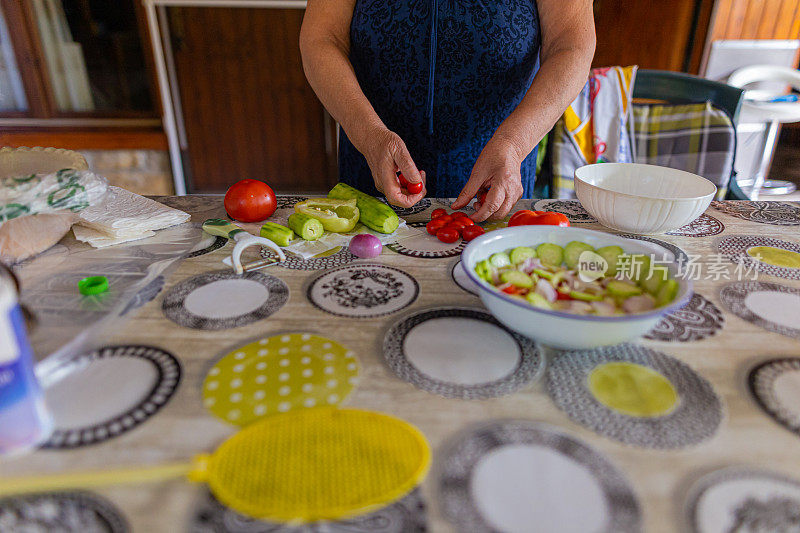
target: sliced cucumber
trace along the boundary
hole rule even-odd
[[[526,296],[526,300],[533,306],[545,309],[552,310],[553,308],[552,304],[544,297],[538,293],[531,291]]]
[[[508,254],[504,252],[499,252],[492,255],[489,259],[490,262],[494,267],[499,268],[510,266],[511,262],[510,258]]]
[[[510,283],[516,287],[523,288],[529,288],[533,286],[533,282],[529,276],[522,272],[514,270],[510,270],[501,274],[501,280],[505,283]]]
[[[305,240],[310,241],[317,240],[323,235],[324,231],[322,223],[318,220],[312,217],[299,213],[292,213],[288,219],[288,226],[296,233]]]
[[[631,254],[631,273],[634,280],[640,283],[651,277],[651,265],[652,265],[650,256],[645,254]]]
[[[274,242],[280,246],[288,246],[295,237],[294,231],[289,228],[273,222],[267,222],[260,228],[260,235]]]
[[[669,279],[661,286],[656,297],[656,306],[661,307],[670,304],[676,297],[679,289],[679,285],[677,281],[673,279]]]
[[[534,268],[533,273],[543,278],[550,280],[554,277],[554,273],[551,272],[543,269],[535,269]]]
[[[668,277],[668,271],[666,267],[662,266],[654,266],[652,275],[640,282],[640,284],[644,290],[654,296],[658,294],[659,290],[663,283],[667,281]]]
[[[574,299],[588,302],[595,301],[601,301],[603,298],[603,296],[579,291],[573,291],[575,290],[569,292],[569,296]]]
[[[639,287],[630,283],[618,280],[614,280],[609,282],[606,288],[609,294],[616,297],[626,298],[642,294],[642,289]]]
[[[599,255],[607,262],[608,268],[606,272],[606,276],[613,276],[617,274],[619,257],[624,254],[623,248],[613,245],[599,248],[595,251]]]
[[[523,262],[527,259],[536,257],[536,251],[532,248],[525,246],[521,246],[513,249],[510,254],[510,262],[516,265]]]
[[[544,265],[556,267],[560,266],[562,264],[564,257],[564,251],[561,246],[551,243],[541,243],[536,249],[537,256],[538,256]]]
[[[491,267],[489,262],[486,258],[476,264],[475,269],[476,275],[482,279],[490,283],[492,282],[491,271]]]
[[[564,261],[568,269],[575,269],[578,265],[580,255],[586,251],[594,251],[593,247],[583,242],[577,241],[570,241],[564,248]]]

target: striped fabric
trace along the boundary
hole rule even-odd
[[[634,104],[632,109],[633,115],[633,149],[635,162],[663,166],[688,171],[705,177],[718,186],[717,199],[724,199],[732,172],[735,147],[735,128],[729,116],[723,111],[706,102],[694,104]],[[576,155],[566,131],[562,117],[555,126],[551,145],[553,176],[553,198],[574,198],[573,175],[575,169],[583,164]]]
[[[728,114],[708,102],[682,105],[649,104],[633,106],[635,155],[637,163],[653,164],[682,170],[697,174],[711,180],[718,188],[717,199],[724,199],[733,168],[735,145],[735,128]]]

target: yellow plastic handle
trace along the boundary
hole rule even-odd
[[[0,497],[22,494],[80,488],[84,489],[119,484],[145,483],[177,478],[192,475],[196,467],[196,463],[169,463],[164,465],[127,468],[88,472],[75,472],[36,476],[0,479]]]

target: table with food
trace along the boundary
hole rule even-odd
[[[682,172],[666,175],[659,194],[617,180],[618,164],[608,163],[575,178],[578,199],[521,199],[506,219],[475,223],[473,206],[452,210],[452,198],[424,198],[411,208],[399,208],[340,182],[325,195],[276,195],[263,180],[243,180],[221,195],[146,198],[112,186],[88,170],[61,170],[2,179],[0,249],[8,267],[0,282],[0,531],[389,532],[454,531],[703,531],[798,531],[800,510],[800,205],[793,202],[713,201],[716,188],[704,179]]]

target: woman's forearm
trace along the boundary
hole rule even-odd
[[[378,129],[385,129],[385,126],[362,91],[350,62],[346,45],[328,37],[301,34],[300,44],[304,70],[310,84],[326,109],[341,126],[354,146],[363,153],[368,139]]]

